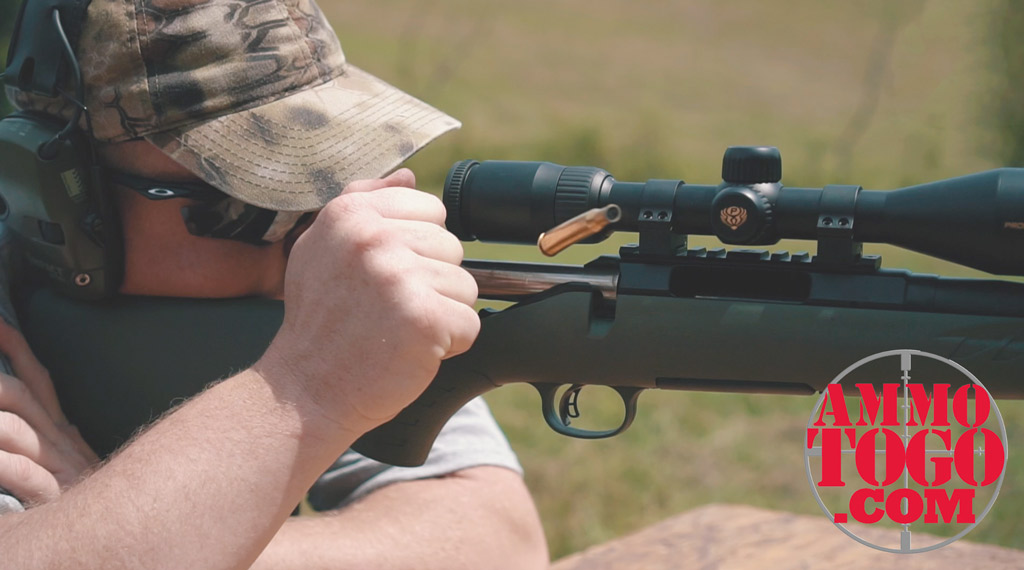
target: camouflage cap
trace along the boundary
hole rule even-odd
[[[251,204],[278,211],[309,211],[321,208],[352,180],[382,176],[441,134],[460,127],[459,121],[347,63],[333,30],[313,0],[91,0],[76,52],[82,69],[94,137],[99,141],[114,142],[144,137],[201,178],[230,195]],[[8,94],[18,107],[65,117],[72,115],[70,102],[47,98],[9,88]]]

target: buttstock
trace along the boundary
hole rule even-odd
[[[423,393],[393,419],[366,433],[353,444],[353,449],[372,459],[395,466],[414,467],[424,463],[437,436],[449,419],[463,406],[474,398],[496,387],[485,375],[460,365],[457,358],[443,362],[436,377]]]

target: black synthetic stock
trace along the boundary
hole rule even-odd
[[[109,454],[166,411],[203,390],[210,383],[245,370],[263,354],[281,324],[284,311],[282,302],[258,298],[214,300],[119,296],[102,302],[82,302],[42,288],[24,302],[19,317],[25,335],[37,357],[50,372],[64,412],[89,444],[101,457]]]
[[[1024,298],[1023,284],[884,275],[889,290],[893,279],[904,280],[908,310],[902,310],[891,295],[889,308],[790,304],[771,301],[658,296],[645,293],[651,275],[673,278],[658,266],[626,264],[621,294],[611,314],[598,295],[573,286],[558,287],[506,310],[483,317],[480,337],[467,353],[444,362],[435,381],[419,399],[391,422],[363,436],[354,448],[375,459],[399,465],[421,464],[441,427],[463,403],[498,386],[516,382],[563,384],[574,382],[615,386],[736,392],[808,394],[820,389],[846,366],[867,355],[896,347],[919,349],[952,358],[976,374],[996,398],[1024,398],[1024,306],[1006,307],[1006,315],[990,314],[1008,299]],[[41,290],[22,316],[27,337],[57,385],[67,414],[99,453],[109,453],[139,428],[216,379],[250,365],[268,345],[282,318],[281,303],[261,300],[217,301],[189,299],[123,298],[103,304],[84,303]],[[834,296],[837,291],[827,281],[812,288],[816,296]],[[933,311],[975,311],[989,315],[923,311],[925,305]],[[507,263],[509,270],[536,265]],[[991,284],[996,295],[983,294]]]
[[[809,262],[733,260],[697,256],[653,263],[621,261],[619,295],[614,303],[572,285],[530,297],[504,311],[484,314],[479,338],[468,352],[445,362],[429,391],[394,420],[362,437],[353,448],[385,463],[410,466],[423,463],[437,433],[454,410],[477,395],[508,383],[525,382],[541,385],[577,383],[618,387],[809,395],[821,390],[848,365],[875,353],[896,349],[916,349],[953,359],[976,375],[996,398],[1024,398],[1024,285],[998,281],[946,279],[891,270],[846,276],[819,269]],[[685,288],[693,271],[712,273],[744,268],[748,270],[746,290],[735,284],[727,294]],[[757,287],[765,278],[785,274],[806,276],[805,298],[778,300]],[[967,379],[947,368],[931,370],[926,381],[963,385]],[[528,272],[533,265],[507,263],[509,271],[520,265]],[[870,382],[879,380],[866,375],[851,380]]]
[[[464,366],[460,360],[451,359],[442,364],[441,370],[422,395],[390,421],[362,436],[352,447],[357,451],[373,459],[396,466],[418,466],[424,463],[436,437],[450,417],[472,399],[497,387],[487,376],[469,367]]]
[[[764,393],[812,394],[854,361],[877,352],[897,348],[917,349],[952,358],[977,375],[996,398],[1024,398],[1024,285],[1001,281],[955,280],[890,271],[849,275],[820,270],[803,261],[744,261],[741,256],[694,256],[657,263],[603,260],[577,271],[606,273],[611,262],[620,272],[619,296],[614,302],[571,282],[529,297],[509,309],[483,316],[480,336],[469,352],[444,362],[437,377],[424,394],[394,420],[360,438],[354,448],[375,459],[401,466],[422,463],[440,428],[463,403],[498,386],[520,381],[548,385],[576,383],[652,388]],[[263,352],[281,323],[282,305],[275,301],[123,298],[99,304],[76,301],[40,290],[21,316],[27,337],[59,389],[65,411],[99,453],[109,453],[135,431],[211,381],[248,366]],[[713,297],[714,276],[736,277],[729,269],[745,269],[746,289],[733,283],[730,295],[753,297],[767,293],[757,285],[789,271],[807,278],[803,302]],[[540,265],[490,261],[512,271],[534,272]],[[691,285],[695,274],[705,275],[703,285]]]

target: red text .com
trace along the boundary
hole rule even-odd
[[[934,384],[930,395],[923,384],[908,384],[906,426],[919,428],[911,435],[898,433],[891,428],[903,427],[898,418],[900,384],[884,384],[881,396],[871,384],[856,384],[860,394],[860,404],[856,421],[852,419],[840,384],[829,384],[819,416],[807,433],[807,447],[821,446],[821,472],[817,487],[845,487],[844,478],[842,456],[844,450],[854,450],[857,481],[855,486],[870,485],[853,492],[849,505],[849,513],[858,523],[876,523],[886,516],[898,524],[909,524],[923,518],[924,523],[950,522],[975,523],[974,499],[976,489],[997,482],[1006,460],[1003,443],[996,433],[982,426],[989,417],[992,402],[986,390],[978,385],[963,385],[949,398],[950,384]],[[924,490],[901,488],[887,494],[883,488],[898,481],[905,473]],[[984,454],[984,473],[979,477],[975,472],[974,453]],[[876,477],[876,457],[884,457],[884,478]],[[847,513],[835,513],[834,520],[838,523],[847,522]],[[954,440],[952,426],[968,428]],[[925,471],[929,463],[934,466],[934,476],[929,480]],[[951,482],[961,487],[950,489],[937,488]],[[858,437],[857,427],[873,427]]]

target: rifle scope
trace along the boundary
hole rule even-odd
[[[1024,275],[1024,169],[1004,168],[888,191],[873,191],[850,185],[831,185],[820,188],[791,188],[781,185],[781,155],[775,147],[729,147],[724,156],[720,185],[696,185],[677,180],[650,180],[644,183],[616,181],[607,171],[592,167],[569,167],[543,162],[461,160],[450,169],[444,187],[444,202],[448,210],[447,228],[461,239],[533,244],[541,233],[588,210],[613,204],[621,208],[621,218],[588,242],[602,241],[613,231],[662,231],[677,235],[712,235],[728,245],[771,245],[782,239],[817,239],[824,239],[891,244],[995,274]]]

